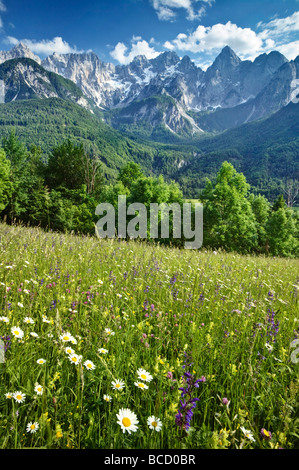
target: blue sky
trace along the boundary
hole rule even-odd
[[[166,50],[176,51],[179,56],[188,55],[199,65],[205,68],[212,62],[224,46],[228,44],[243,59],[253,59],[261,53],[278,50],[291,60],[299,54],[299,0],[254,0],[248,1],[238,0],[92,0],[51,0],[47,1],[33,0],[0,0],[0,50],[8,50],[20,41],[28,45],[32,51],[42,58],[55,52],[62,53],[87,51],[92,50],[104,61],[123,64],[129,63],[135,55],[143,54],[151,58]]]

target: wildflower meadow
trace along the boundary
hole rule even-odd
[[[299,391],[297,341],[299,334],[299,259],[242,255],[217,251],[178,249],[135,241],[102,240],[95,237],[42,231],[41,229],[0,224],[0,331],[3,359],[0,365],[0,448],[5,449],[248,449],[298,449],[299,437],[298,395]]]

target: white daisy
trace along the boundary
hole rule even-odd
[[[13,393],[11,392],[9,392],[5,394],[5,396],[8,400],[9,399],[13,398]]]
[[[18,338],[22,338],[24,336],[24,332],[18,327],[15,327],[15,326],[11,328],[11,331],[14,336]]]
[[[43,364],[47,361],[41,358],[37,360],[37,363],[39,364]]]
[[[111,336],[115,335],[115,331],[114,333],[110,328],[106,328],[105,331],[106,334],[110,336]]]
[[[71,343],[76,345],[77,344],[77,340],[72,336],[71,335],[70,341]]]
[[[138,427],[136,426],[139,422],[135,413],[134,413],[128,409],[122,409],[124,408],[120,409],[118,414],[116,415],[118,419],[117,423],[120,425],[123,432],[124,434],[126,431],[130,434],[137,431]]]
[[[44,314],[43,316],[43,320],[41,320],[45,323],[49,323],[47,324],[51,323],[51,321],[47,319],[47,318]]]
[[[108,352],[109,351],[103,348],[101,348],[97,351],[101,354],[107,354]]]
[[[24,323],[30,324],[34,324],[34,320],[30,317],[25,317],[24,319]]]
[[[25,306],[21,303],[19,301],[17,305],[21,308],[22,308]]]
[[[151,382],[149,381],[153,380],[153,376],[148,373],[147,371],[142,368],[140,368],[137,370],[138,378],[146,382]]]
[[[69,360],[74,364],[79,364],[81,362],[82,356],[80,356],[74,353],[74,354],[69,355]]]
[[[242,425],[240,428],[243,432],[246,437],[252,441],[255,442],[255,439],[253,438],[253,434],[250,430],[246,430]]]
[[[27,424],[27,432],[34,433],[38,430],[39,426],[40,425],[36,422],[33,423],[31,422]]]
[[[158,432],[160,431],[162,427],[162,423],[160,419],[159,419],[154,416],[152,416],[147,419],[147,423],[150,429],[154,430]]]
[[[34,387],[34,391],[39,395],[42,395],[43,393],[43,388],[40,384],[36,384],[35,389]]]
[[[19,391],[17,391],[13,394],[13,398],[14,398],[16,402],[21,403],[25,401],[26,397],[27,396],[23,393]]]
[[[112,386],[114,390],[121,390],[123,389],[125,385],[124,382],[116,380],[117,381],[112,381]]]
[[[38,334],[34,332],[30,332],[30,335],[34,337],[38,337]]]
[[[65,352],[68,354],[74,354],[75,352],[71,347],[67,347],[66,349],[65,347]]]
[[[266,343],[265,346],[267,349],[267,350],[271,352],[273,350],[273,346],[268,343]]]
[[[72,336],[69,332],[65,332],[67,333],[63,333],[60,337],[60,340],[64,341],[62,342],[67,342],[71,341]]]
[[[106,402],[110,402],[112,399],[112,397],[108,395],[104,395],[103,397]]]
[[[139,388],[144,389],[148,389],[148,386],[146,385],[142,382],[136,382],[133,384]]]
[[[84,362],[84,367],[85,365],[86,369],[90,370],[94,370],[96,366],[90,361],[88,360]]]
[[[4,316],[2,316],[1,318],[0,316],[0,321],[2,321],[6,323],[9,323],[9,321],[8,317]]]

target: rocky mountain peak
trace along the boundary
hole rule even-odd
[[[160,54],[160,55],[155,58],[151,60],[151,62],[153,66],[158,72],[163,70],[168,67],[173,66],[179,63],[180,59],[176,53],[172,51],[167,51]]]
[[[0,64],[8,60],[19,58],[29,58],[35,61],[39,64],[41,64],[41,59],[30,50],[28,46],[21,42],[17,43],[12,49],[8,51],[4,51],[0,52]]]
[[[222,50],[221,52],[216,58],[213,65],[217,66],[218,68],[221,67],[237,67],[241,62],[241,60],[236,54],[229,46],[225,46]]]

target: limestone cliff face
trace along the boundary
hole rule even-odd
[[[189,129],[189,133],[201,132],[202,125],[196,116],[198,112],[213,114],[228,110],[227,128],[267,116],[289,103],[293,95],[292,82],[299,78],[298,65],[299,57],[294,61],[289,61],[277,51],[261,55],[253,61],[242,61],[230,47],[226,46],[211,65],[205,72],[194,64],[187,55],[181,59],[175,52],[165,52],[150,61],[144,56],[138,56],[128,65],[117,65],[102,62],[94,52],[65,54],[53,54],[42,61],[23,44],[19,44],[10,51],[0,52],[0,64],[9,60],[21,57],[32,59],[43,67],[38,70],[19,65],[13,73],[23,77],[24,90],[12,87],[9,95],[11,100],[19,97],[28,98],[34,93],[39,96],[55,96],[56,90],[47,85],[46,71],[54,72],[75,83],[82,93],[79,104],[88,107],[88,101],[95,106],[108,112],[109,121],[114,127],[119,127],[125,122],[137,124],[141,122],[154,126],[162,124],[171,131],[180,134]],[[167,107],[165,100],[157,101],[157,97],[169,97]],[[109,113],[112,109],[112,118]]]

